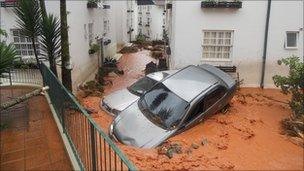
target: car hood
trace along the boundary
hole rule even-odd
[[[103,101],[106,105],[112,109],[117,109],[115,110],[121,111],[123,110],[131,104],[138,99],[139,99],[139,97],[131,93],[126,89],[121,89],[123,90],[116,91],[110,94],[103,99]]]
[[[141,112],[136,101],[130,106],[121,113],[113,122],[113,133],[116,138],[121,142],[127,145],[130,145],[142,148],[150,148],[158,146],[160,144],[175,132],[173,131],[165,130],[159,127],[146,118]]]

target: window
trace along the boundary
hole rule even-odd
[[[160,83],[154,86],[154,87],[141,97],[138,103],[140,109],[147,118],[152,122],[164,128],[165,129],[169,129],[178,125],[183,117],[185,112],[187,111],[189,104],[189,103],[178,96],[168,89],[164,84]]]
[[[89,23],[88,26],[88,32],[89,44],[92,44],[94,39],[93,28],[93,23]]]
[[[196,107],[188,117],[185,122],[185,124],[187,124],[189,123],[198,116],[206,110],[208,109],[219,100],[223,97],[226,92],[226,88],[225,88],[221,86],[219,87],[209,94],[199,102],[197,103]]]
[[[203,33],[203,42],[202,46],[203,50],[203,58],[206,59],[217,59],[221,60],[222,59],[226,59],[226,60],[231,58],[231,54],[233,43],[233,31],[216,31],[204,30]]]
[[[285,48],[288,49],[293,49],[297,48],[298,44],[297,46],[298,40],[298,33],[300,32],[293,32],[290,31],[286,32]]]
[[[20,30],[18,29],[12,29],[11,32],[13,36],[13,39],[14,45],[16,49],[17,55],[24,56],[34,56],[34,50],[32,45],[32,41],[30,40],[31,39],[22,35]],[[38,55],[40,55],[40,46],[36,38],[35,41],[35,42],[37,50]]]
[[[136,95],[141,95],[152,88],[157,82],[157,81],[148,77],[145,77],[141,79],[136,82],[129,87],[128,86],[128,90],[132,93]]]
[[[204,100],[204,107],[203,109],[204,111],[208,109],[214,104],[221,98],[223,97],[226,92],[226,88],[225,88],[221,86],[222,87],[219,87],[215,90],[206,96]]]

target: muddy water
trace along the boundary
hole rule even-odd
[[[182,154],[174,154],[171,159],[164,155],[159,155],[156,149],[140,149],[118,144],[127,155],[130,160],[134,162],[137,168],[143,170],[181,170],[224,169],[235,169],[239,170],[250,169],[258,170],[263,169],[272,169],[303,170],[303,148],[291,142],[287,136],[281,134],[280,126],[279,122],[284,118],[288,117],[291,113],[287,105],[273,100],[286,101],[290,98],[282,94],[277,90],[270,89],[266,90],[243,88],[238,93],[231,101],[231,107],[226,114],[219,113],[209,118],[202,123],[183,133],[170,138],[169,142],[181,144],[183,152]],[[124,55],[120,61],[120,67],[125,70],[125,75],[121,77],[110,78],[114,84],[106,87],[106,94],[125,87],[129,85],[142,75],[143,67],[145,63],[150,61],[147,50],[139,53]],[[88,97],[81,100],[85,106],[96,109],[98,112],[93,115],[95,121],[106,131],[113,118],[101,110],[99,107],[100,98],[94,97]],[[192,143],[198,145],[197,149],[191,148]]]

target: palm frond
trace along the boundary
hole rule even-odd
[[[16,58],[17,54],[15,49],[13,45],[11,44],[7,45],[3,42],[0,42],[0,78],[2,74],[7,72],[9,68],[13,66],[13,63]]]
[[[17,17],[17,25],[19,29],[21,29],[22,34],[31,38],[38,36],[40,32],[41,10],[40,12],[39,2],[36,0],[19,0],[18,3],[18,4],[14,11]]]
[[[49,58],[49,60],[54,60],[58,58],[60,53],[60,23],[59,18],[51,14],[50,14],[46,16],[48,17],[43,18],[41,25],[41,37],[42,51],[43,51],[42,55]]]

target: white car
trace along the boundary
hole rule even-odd
[[[138,100],[145,92],[149,90],[156,84],[163,79],[170,75],[174,74],[177,70],[169,70],[165,71],[162,71],[156,72],[149,74],[142,78],[137,81],[130,86],[125,89],[119,90],[112,93],[108,95],[103,98],[100,105],[102,109],[106,111],[108,113],[114,116],[116,116],[122,111],[134,102]]]

